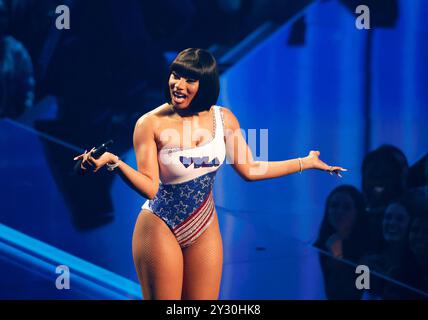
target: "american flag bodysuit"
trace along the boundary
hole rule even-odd
[[[159,151],[158,156],[161,182],[156,196],[152,199],[145,202],[142,208],[151,211],[163,220],[173,232],[178,242],[182,248],[189,246],[207,229],[214,216],[214,205],[212,191],[217,170],[224,161],[226,152],[224,140],[224,125],[220,107],[213,105],[214,113],[214,131],[213,138],[202,145],[191,148],[164,148]]]

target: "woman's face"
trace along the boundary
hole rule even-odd
[[[409,226],[410,218],[406,208],[399,204],[393,203],[388,206],[384,214],[383,223],[383,235],[385,240],[389,242],[404,240]]]
[[[411,226],[409,234],[409,243],[411,251],[418,257],[426,257],[428,254],[428,219],[419,218],[415,218]]]
[[[188,107],[196,95],[198,91],[199,87],[199,80],[194,79],[190,78],[185,78],[173,70],[169,79],[169,85],[170,91],[171,101],[174,106],[179,109],[184,109]]]
[[[336,192],[331,198],[329,203],[328,212],[329,219],[330,223],[343,238],[347,237],[351,232],[357,216],[357,211],[354,202],[352,198],[349,194],[342,192]]]

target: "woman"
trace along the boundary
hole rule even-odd
[[[384,245],[381,252],[378,254],[365,257],[364,263],[372,270],[376,271],[383,275],[403,283],[408,284],[412,283],[414,276],[408,269],[406,271],[406,264],[411,261],[412,268],[416,264],[410,250],[408,241],[410,228],[415,212],[414,206],[404,197],[397,201],[393,202],[387,206],[383,216],[382,226]],[[409,291],[388,281],[378,281],[378,285],[373,287],[374,292],[379,291],[381,297],[386,300],[395,299],[408,298]]]
[[[364,219],[364,202],[363,195],[354,186],[348,185],[342,185],[335,188],[329,195],[327,199],[323,219],[320,228],[318,238],[313,245],[328,252],[335,258],[344,258],[357,263],[366,248],[363,247],[365,234],[364,233],[365,222]]]
[[[359,299],[362,293],[355,288],[355,269],[337,259],[344,259],[357,264],[367,248],[367,244],[365,231],[364,210],[364,200],[363,196],[354,186],[348,185],[342,185],[335,188],[329,195],[326,202],[323,219],[320,226],[318,237],[314,244],[314,246],[322,250],[319,256],[320,265],[323,273],[326,296],[329,300],[340,299]]]
[[[113,154],[107,152],[98,159],[93,159],[90,152],[77,156],[76,160],[82,159],[82,170],[85,163],[92,165],[95,172],[105,165],[111,170],[119,170],[122,176],[135,190],[148,199],[144,205],[136,223],[133,238],[133,253],[135,265],[145,299],[218,299],[222,267],[222,244],[217,217],[212,197],[212,188],[216,171],[224,161],[226,155],[237,172],[246,180],[251,181],[278,177],[312,168],[316,168],[338,174],[346,169],[330,166],[319,160],[319,151],[311,151],[307,157],[275,162],[254,161],[251,153],[241,133],[238,121],[230,110],[215,106],[219,93],[219,80],[216,61],[210,53],[202,49],[189,48],[181,52],[171,64],[168,85],[165,91],[167,102],[144,115],[137,121],[134,133],[134,144],[138,170],[133,169]]]

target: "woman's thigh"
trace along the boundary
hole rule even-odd
[[[142,289],[144,299],[180,299],[182,291],[183,267],[183,260],[182,251],[175,237],[163,220],[148,210],[143,210],[138,217],[134,230],[132,245],[134,262]]]
[[[216,212],[214,212],[214,217],[212,222],[205,232],[190,246],[183,250],[184,267],[183,284],[183,293],[182,298],[191,300],[202,299],[207,299],[211,300],[218,299],[222,272],[223,254],[222,241]]]

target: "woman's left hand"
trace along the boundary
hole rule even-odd
[[[335,173],[336,174],[340,177],[342,177],[341,172],[347,171],[348,170],[338,166],[331,166],[327,164],[320,159],[319,160],[320,152],[318,151],[310,151],[308,156],[306,157],[304,162],[309,164],[309,167],[312,168],[326,171],[330,173],[331,174]]]

